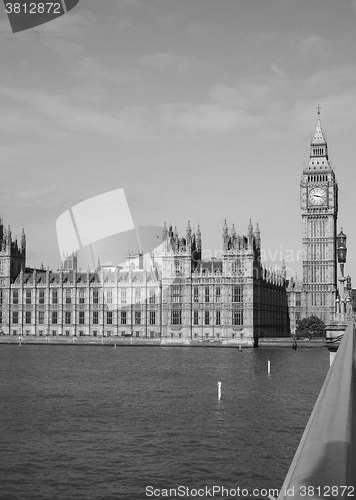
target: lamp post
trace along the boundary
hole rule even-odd
[[[340,272],[341,274],[339,279],[340,283],[340,310],[337,312],[340,312],[340,319],[345,321],[345,308],[346,304],[345,299],[345,282],[347,279],[344,275],[344,266],[346,262],[346,258],[347,252],[346,242],[347,236],[343,232],[342,227],[340,232],[336,238],[336,245],[337,255],[338,261],[340,265]]]

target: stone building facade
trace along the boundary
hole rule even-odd
[[[26,238],[23,231],[20,244],[12,240],[10,227],[6,232],[0,223],[0,267],[1,334],[5,335],[103,337],[142,339],[159,339],[160,343],[193,343],[215,342],[230,345],[254,345],[258,336],[289,336],[289,315],[286,290],[287,286],[285,270],[277,271],[263,268],[260,260],[261,248],[260,229],[249,224],[246,236],[237,235],[234,225],[229,232],[226,221],[222,231],[223,248],[221,258],[202,259],[202,240],[200,227],[194,234],[189,223],[183,238],[174,229],[163,226],[162,243],[149,255],[128,255],[126,264],[119,267],[100,266],[94,271],[78,272],[77,256],[73,254],[58,271],[26,268]]]

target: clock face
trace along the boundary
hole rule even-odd
[[[313,188],[309,193],[309,200],[312,205],[322,205],[326,203],[326,191],[322,188]]]

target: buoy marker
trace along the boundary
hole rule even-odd
[[[271,364],[269,359],[268,362],[267,369],[269,375],[271,371]]]
[[[221,382],[218,382],[218,401],[222,400],[221,399]]]

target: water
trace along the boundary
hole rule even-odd
[[[238,349],[148,347],[62,346],[32,346],[0,345],[0,385],[1,389],[0,440],[0,499],[69,500],[137,500],[162,497],[158,495],[147,496],[147,485],[160,490],[182,486],[198,489],[218,485],[228,488],[280,488],[328,369],[328,351],[320,348],[294,350],[280,348]],[[217,380],[222,382],[222,400],[217,402]],[[271,359],[271,375],[267,374],[267,359]]]

